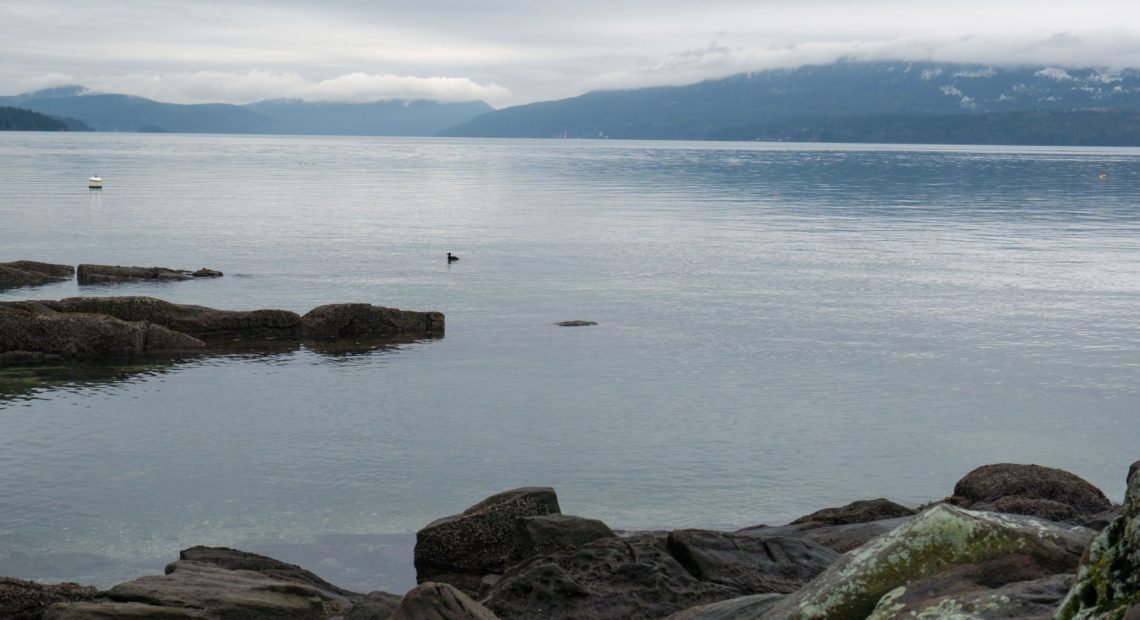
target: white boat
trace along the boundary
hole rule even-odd
[[[102,189],[103,180],[98,174],[89,178],[89,189]]]

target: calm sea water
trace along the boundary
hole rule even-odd
[[[165,361],[112,370],[90,367],[8,372],[0,392],[0,574],[107,585],[158,569],[191,544],[224,545],[275,554],[350,588],[400,590],[411,585],[410,532],[500,490],[527,485],[554,485],[565,512],[600,518],[615,527],[734,527],[782,522],[822,507],[882,496],[912,505],[949,495],[955,481],[976,465],[1025,461],[1067,469],[1094,482],[1119,502],[1140,429],[1140,150],[923,148],[676,143],[0,133],[0,259],[221,269],[224,279],[170,284],[78,287],[74,282],[0,293],[3,300],[91,295],[143,295],[228,309],[282,308],[303,312],[323,303],[356,301],[446,313],[446,338],[351,354],[296,350]],[[598,327],[563,329],[552,324],[567,319],[597,320]],[[84,180],[99,172],[106,189],[90,193]]]

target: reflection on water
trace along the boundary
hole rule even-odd
[[[153,379],[162,375],[198,365],[211,365],[235,360],[270,365],[285,363],[299,352],[310,352],[318,356],[318,363],[346,366],[380,362],[382,356],[398,353],[407,344],[437,340],[443,336],[428,338],[407,337],[294,342],[275,341],[257,342],[238,342],[224,350],[209,350],[174,356],[150,356],[130,360],[62,361],[9,365],[0,365],[0,409],[5,408],[5,401],[44,399],[54,390],[75,391],[99,390],[101,386]]]

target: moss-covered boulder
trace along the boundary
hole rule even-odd
[[[1119,620],[1140,617],[1140,475],[1136,464],[1130,469],[1123,514],[1115,520],[1096,537],[1089,549],[1087,560],[1081,565],[1077,582],[1056,616],[1058,620]]]
[[[1093,532],[1081,527],[1066,527],[1029,517],[970,511],[946,505],[938,505],[910,519],[896,529],[846,554],[809,584],[784,600],[765,616],[766,620],[863,620],[873,613],[884,595],[909,583],[933,577],[958,567],[977,565],[996,558],[1013,555],[1023,556],[1050,575],[1074,571]]]

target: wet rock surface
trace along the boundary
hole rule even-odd
[[[100,593],[96,588],[70,583],[51,585],[40,584],[35,582],[5,577],[0,577],[0,617],[9,620],[38,620],[49,606],[55,603],[81,601],[94,598]]]
[[[407,311],[366,304],[349,303],[324,305],[313,309],[302,317],[302,333],[305,338],[320,339],[354,338],[358,337],[373,338],[413,334],[442,336],[444,332],[444,318],[442,313]]]
[[[535,556],[548,555],[555,552],[577,548],[596,539],[613,537],[617,536],[603,521],[568,515],[551,514],[531,517],[521,517],[516,520],[515,542],[508,559],[508,564],[515,564]]]

